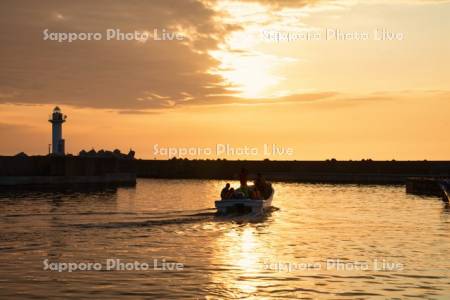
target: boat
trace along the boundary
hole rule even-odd
[[[215,201],[215,205],[219,214],[228,214],[232,213],[249,214],[253,214],[258,215],[263,214],[271,207],[274,194],[274,190],[272,187],[270,196],[266,199],[261,199],[257,200],[245,198],[243,199],[226,199]]]
[[[440,183],[440,186],[443,192],[443,201],[447,203],[449,203],[450,193],[450,185],[448,181],[443,181],[445,182]]]

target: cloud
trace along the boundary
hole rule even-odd
[[[251,106],[286,104],[311,104],[315,103],[326,104],[328,109],[342,108],[379,102],[394,101],[423,100],[421,101],[439,100],[450,101],[450,91],[442,90],[400,90],[398,91],[379,91],[359,94],[355,93],[346,93],[331,91],[303,93],[299,93],[281,97],[267,98],[244,98],[231,95],[212,96],[203,98],[194,99],[187,101],[179,102],[175,105],[163,107],[167,109],[176,107],[195,106],[215,106],[228,105]],[[158,107],[151,110],[134,109],[118,110],[115,112],[125,115],[155,115],[165,112]]]
[[[227,34],[237,28],[231,25],[224,25],[215,21],[216,12],[201,2],[192,0],[178,1],[174,0],[136,1],[128,2],[116,0],[110,1],[15,1],[7,0],[0,3],[0,66],[0,103],[56,103],[84,107],[107,108],[126,110],[167,107],[174,103],[191,98],[205,97],[209,94],[221,94],[226,92],[220,76],[209,74],[208,71],[220,63],[209,55],[207,51],[215,49]],[[43,31],[47,28],[51,32],[100,32],[104,35],[108,28],[118,29],[122,32],[153,31],[181,32],[186,39],[182,41],[148,41],[144,43],[135,41],[77,41],[70,43],[60,43],[43,39]],[[160,98],[150,97],[159,94]]]
[[[315,4],[321,2],[333,2],[333,0],[244,0],[241,2],[249,2],[258,3],[264,5],[269,5],[269,6],[282,8],[283,7],[301,7],[303,6]]]
[[[336,92],[317,92],[313,93],[295,94],[283,97],[269,98],[243,98],[230,95],[215,96],[193,99],[189,101],[179,102],[175,105],[166,107],[166,109],[170,108],[179,107],[181,108],[187,106],[210,106],[233,105],[258,106],[263,105],[272,105],[284,103],[306,103],[325,100],[334,100],[339,99],[340,94]],[[158,109],[161,107],[150,110],[136,109],[118,110],[115,112],[125,115],[156,115],[164,112],[164,110]]]
[[[449,3],[450,0],[399,0],[395,1],[389,0],[368,0],[364,1],[350,0],[242,0],[240,1],[245,2],[258,3],[264,5],[268,5],[277,8],[296,8],[303,7],[309,5],[323,4],[324,3],[336,5],[344,4],[358,4],[356,3],[374,4],[380,3],[387,4],[405,3],[418,4],[436,4]]]
[[[127,115],[151,115],[158,114],[158,111],[154,111],[140,110],[120,110],[116,113]]]
[[[38,1],[28,0],[2,0],[0,4],[0,80],[0,103],[27,104],[57,104],[84,107],[115,109],[124,113],[189,105],[244,103],[276,103],[305,98],[296,94],[289,98],[248,100],[238,98],[224,82],[224,78],[220,74],[209,72],[220,68],[220,62],[209,53],[213,50],[217,50],[226,37],[241,29],[241,24],[222,22],[223,15],[210,5],[213,1],[209,2],[198,0],[138,0],[130,1],[110,0],[89,1],[49,0]],[[99,32],[105,34],[106,29],[118,29],[123,32],[166,30],[170,32],[181,32],[186,39],[182,41],[149,41],[145,43],[134,41],[76,41],[72,43],[61,43],[43,40],[43,32],[46,28],[51,32]],[[257,2],[265,5],[282,8],[302,7],[322,3],[338,3],[332,0],[246,0],[242,2]],[[448,1],[423,1],[419,3],[440,3]]]

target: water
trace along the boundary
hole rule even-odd
[[[108,191],[61,193],[1,193],[0,198],[0,299],[47,299],[73,298],[112,299],[126,298],[185,299],[271,299],[288,298],[323,299],[411,298],[450,299],[450,210],[439,199],[406,195],[403,186],[364,186],[342,185],[274,184],[276,192],[273,204],[278,207],[262,218],[244,216],[216,217],[213,202],[225,182],[219,181],[168,180],[139,180],[136,188],[123,188]],[[83,264],[98,263],[101,269],[74,272],[45,270],[45,259],[52,268],[69,263]],[[107,259],[133,264],[136,260],[141,267],[148,263],[149,270],[107,270]],[[172,270],[173,263],[179,263],[180,270]]]

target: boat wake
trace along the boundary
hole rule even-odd
[[[185,224],[202,222],[214,219],[215,213],[213,209],[206,209],[208,210],[195,211],[187,214],[178,212],[169,212],[154,214],[155,215],[139,214],[133,219],[125,221],[107,222],[84,223],[80,224],[71,224],[67,226],[82,228],[102,228],[106,229],[111,228],[125,228],[148,227]]]
[[[65,225],[69,227],[74,227],[87,229],[92,228],[108,229],[129,228],[147,227],[166,226],[187,224],[205,222],[225,222],[250,223],[263,222],[275,211],[279,210],[278,208],[272,207],[264,215],[254,214],[240,214],[218,215],[213,208],[209,209],[186,212],[173,211],[162,214],[154,215],[138,214],[135,219],[125,221],[107,222],[102,222],[69,224]],[[116,213],[111,214],[116,216]],[[106,213],[99,213],[104,215]]]

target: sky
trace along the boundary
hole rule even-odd
[[[428,0],[340,0],[245,0],[239,1],[207,0],[59,1],[3,0],[0,4],[0,156],[21,153],[45,155],[51,142],[51,125],[47,118],[57,104],[68,117],[63,129],[67,152],[76,154],[83,149],[135,150],[138,158],[165,159],[174,156],[197,158],[296,160],[352,159],[397,160],[450,160],[449,118],[450,102],[450,1]],[[70,33],[78,40],[58,40]],[[81,33],[97,35],[83,41]],[[128,40],[118,33],[129,33]]]

